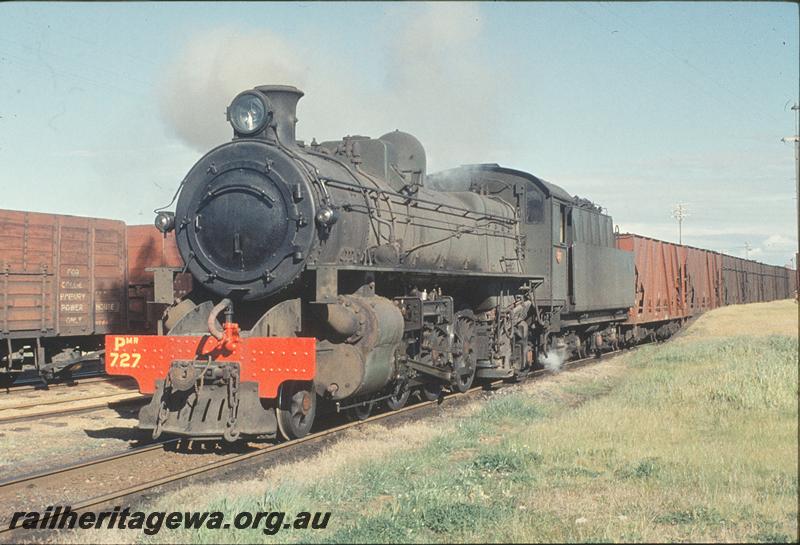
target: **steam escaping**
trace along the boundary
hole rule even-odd
[[[508,145],[495,139],[504,123],[498,110],[507,106],[497,96],[497,89],[507,88],[506,76],[486,56],[479,4],[445,3],[388,6],[376,42],[368,45],[369,51],[378,51],[384,62],[376,63],[384,73],[366,73],[360,48],[343,52],[323,42],[309,44],[292,34],[279,34],[264,28],[241,29],[226,26],[198,33],[181,50],[162,77],[160,99],[162,116],[169,129],[189,146],[201,153],[229,140],[233,134],[223,114],[233,97],[241,91],[263,84],[295,85],[306,93],[298,107],[297,137],[307,141],[316,136],[318,141],[339,139],[346,134],[380,135],[398,128],[416,135],[426,148],[430,171],[463,164],[497,159],[497,152],[489,146]]]
[[[565,360],[564,351],[562,350],[552,349],[546,353],[540,353],[538,359],[540,364],[544,366],[548,370],[554,372],[559,372]]]
[[[266,82],[282,83],[296,80],[298,86],[302,85],[305,78],[296,52],[280,38],[268,32],[259,32],[255,35],[241,33],[231,28],[220,28],[215,30],[200,33],[201,38],[196,38],[187,43],[180,55],[170,64],[163,80],[160,101],[162,115],[167,125],[187,144],[198,151],[203,152],[230,139],[232,131],[225,117],[225,109],[234,96],[240,92]],[[253,54],[264,50],[265,54]]]

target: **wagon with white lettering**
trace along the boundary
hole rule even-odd
[[[122,221],[20,211],[0,210],[0,372],[7,381],[24,369],[35,367],[44,378],[73,371],[85,364],[100,361],[103,351],[103,335],[124,331],[127,327],[127,289],[126,226]]]

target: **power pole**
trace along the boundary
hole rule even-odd
[[[750,242],[745,241],[744,247],[746,254],[746,259],[749,259],[749,253],[751,249],[752,251],[752,246],[748,243]]]
[[[782,138],[782,142],[795,142],[796,177],[796,193],[798,244],[795,261],[796,265],[796,285],[798,289],[798,298],[800,298],[800,106],[796,103],[791,109],[796,112],[796,126],[795,135],[788,137]],[[800,317],[800,307],[798,307],[798,312]]]
[[[688,211],[685,204],[679,203],[675,205],[672,213],[672,217],[678,220],[679,232],[679,244],[682,244],[682,223],[683,219],[689,216]]]

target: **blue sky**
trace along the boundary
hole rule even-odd
[[[690,215],[684,223],[684,242],[744,256],[747,242],[750,257],[782,265],[788,262],[797,246],[793,148],[779,140],[796,132],[791,104],[798,101],[798,5],[783,3],[678,3],[333,3],[110,3],[106,4],[0,3],[0,207],[119,218],[131,223],[150,223],[153,209],[169,201],[181,177],[210,145],[230,139],[223,110],[236,91],[262,83],[298,84],[306,93],[298,107],[299,138],[335,139],[347,134],[378,135],[397,128],[416,134],[427,148],[432,171],[464,163],[495,162],[529,171],[606,207],[622,230],[676,241],[678,227],[670,215],[675,202],[687,203]]]

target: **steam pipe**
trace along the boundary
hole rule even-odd
[[[223,311],[225,311],[226,317],[226,322],[230,321],[232,317],[233,305],[232,301],[227,298],[223,298],[218,304],[214,306],[208,318],[207,325],[208,329],[212,336],[218,340],[222,340],[224,335],[224,331],[217,326],[217,316]]]

